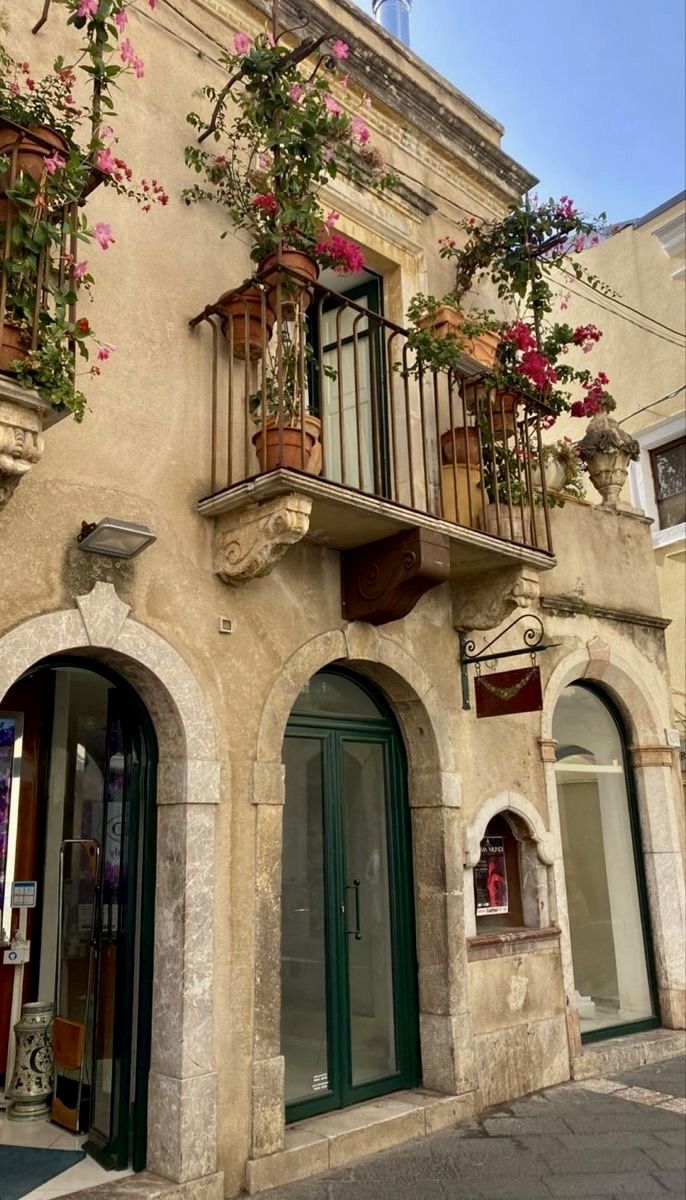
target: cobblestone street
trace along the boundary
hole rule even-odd
[[[683,1056],[612,1077],[565,1084],[484,1112],[480,1117],[460,1123],[457,1127],[364,1160],[357,1165],[263,1193],[265,1200],[534,1200],[553,1197],[563,1200],[611,1200],[626,1197],[645,1198],[686,1195],[686,1070]]]

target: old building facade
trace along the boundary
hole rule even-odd
[[[200,81],[222,82],[216,54],[240,30],[253,35],[266,24],[266,5],[235,0],[182,0],[130,13],[131,38],[145,61],[146,79],[125,79],[120,100],[122,151],[164,182],[172,202],[142,217],[101,189],[88,198],[89,219],[109,222],[117,241],[98,262],[95,314],[117,350],[89,391],[91,409],[82,425],[65,419],[45,431],[45,450],[0,509],[0,717],[24,733],[14,804],[16,860],[6,862],[7,878],[38,880],[26,1000],[53,998],[59,849],[64,838],[101,839],[104,888],[111,883],[108,935],[101,932],[89,1138],[97,1153],[161,1177],[175,1194],[216,1199],[316,1173],[548,1084],[673,1051],[685,1022],[683,824],[662,616],[648,519],[640,512],[571,501],[528,533],[455,521],[472,484],[455,476],[452,518],[442,482],[401,437],[419,428],[424,449],[432,437],[415,395],[368,383],[367,405],[387,404],[392,452],[385,485],[366,486],[359,383],[353,419],[339,390],[321,474],[237,464],[251,439],[241,424],[227,426],[227,357],[212,313],[192,328],[189,321],[251,273],[247,246],[216,209],[182,204],[187,111]],[[337,354],[339,376],[376,368],[356,351],[379,313],[392,334],[415,291],[448,291],[452,270],[436,253],[454,204],[485,217],[499,215],[533,180],[500,149],[502,128],[345,0],[284,3],[284,22],[343,39],[351,47],[349,93],[372,96],[368,125],[402,184],[393,194],[361,196],[341,180],[329,197],[345,233],[364,248],[368,267],[344,303],[356,316],[323,320],[317,354]],[[501,646],[521,648],[519,629],[544,630],[541,709],[479,720],[474,707],[475,667],[459,665],[521,617]],[[109,516],[150,527],[157,541],[132,561],[85,553],[76,540],[81,524]],[[62,34],[55,12],[36,38],[19,3],[10,5],[12,51],[45,68]],[[71,976],[78,991],[84,876],[75,868]],[[0,1043],[8,1036],[10,981],[0,990]],[[484,877],[485,838],[508,894]],[[12,401],[14,383],[3,375],[0,395]],[[359,474],[345,476],[349,445]],[[342,284],[329,281],[334,313]]]

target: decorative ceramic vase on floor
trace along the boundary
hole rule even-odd
[[[16,1041],[16,1055],[13,1076],[7,1095],[9,1102],[7,1116],[11,1120],[24,1122],[42,1120],[49,1116],[53,1077],[52,1022],[54,1011],[53,1002],[39,1002],[23,1004],[20,1020],[14,1026]]]
[[[590,479],[602,498],[602,505],[616,508],[619,495],[626,480],[629,462],[639,458],[640,450],[638,442],[619,426],[618,422],[602,411],[590,419],[585,436],[578,445],[579,454],[586,464]]]
[[[566,469],[564,464],[558,459],[550,455],[544,455],[544,475],[547,492],[559,492],[564,488],[566,477]],[[542,484],[540,465],[534,464],[531,470],[532,485],[539,489]]]

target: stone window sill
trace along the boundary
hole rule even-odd
[[[560,938],[560,928],[556,924],[540,929],[528,928],[495,930],[467,939],[468,953],[468,961],[475,961],[487,958],[502,957],[536,949],[537,943],[546,943]]]

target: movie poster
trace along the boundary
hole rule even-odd
[[[507,878],[504,847],[504,838],[500,836],[490,836],[481,840],[481,858],[474,871],[476,898],[476,917],[505,914],[509,911]]]

